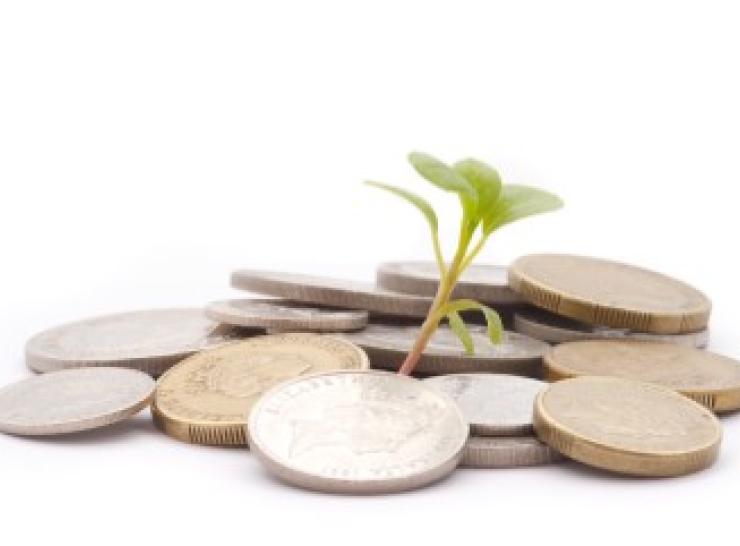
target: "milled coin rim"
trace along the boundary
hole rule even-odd
[[[215,422],[198,419],[186,419],[160,407],[157,401],[157,392],[161,384],[167,380],[168,375],[175,372],[179,366],[184,364],[191,359],[196,359],[203,353],[215,350],[220,350],[230,345],[255,343],[259,340],[266,338],[304,338],[309,337],[328,338],[341,343],[352,349],[357,354],[359,366],[356,370],[366,370],[370,368],[370,361],[366,353],[357,345],[337,336],[316,333],[290,332],[285,333],[255,336],[247,339],[231,341],[218,346],[200,351],[183,360],[165,372],[157,381],[151,405],[153,420],[158,427],[169,436],[187,443],[201,445],[232,446],[248,446],[248,438],[244,431],[246,416],[241,420]]]
[[[524,468],[551,464],[562,460],[563,456],[553,448],[541,441],[533,435],[519,436],[479,436],[471,435],[467,442],[465,452],[460,464],[460,468],[482,469]],[[486,443],[501,444],[492,449],[486,446]],[[526,440],[529,444],[520,444]],[[530,440],[538,443],[533,445]]]
[[[451,474],[458,466],[462,459],[470,432],[469,424],[462,412],[452,398],[425,385],[420,381],[411,377],[386,371],[369,369],[367,370],[346,370],[323,372],[301,376],[275,386],[264,393],[250,411],[245,429],[249,441],[250,449],[270,472],[287,484],[320,492],[365,495],[403,492],[434,483]],[[261,444],[250,431],[254,429],[254,422],[263,406],[279,391],[295,383],[314,379],[318,377],[341,374],[374,375],[398,378],[403,381],[409,381],[447,401],[451,409],[458,419],[464,432],[461,436],[460,444],[451,456],[441,464],[431,469],[404,477],[361,480],[355,480],[314,475],[307,472],[297,470],[286,464],[268,448]]]
[[[541,441],[567,457],[593,467],[621,474],[646,477],[667,477],[685,475],[710,467],[718,457],[723,435],[721,423],[713,413],[700,404],[670,389],[656,384],[605,376],[582,376],[554,383],[540,393],[535,401],[533,417],[535,434]],[[690,451],[654,451],[630,449],[596,441],[558,422],[544,407],[544,399],[553,387],[568,381],[590,381],[594,379],[634,384],[661,392],[675,398],[683,403],[690,404],[708,416],[714,425],[716,436],[713,440]]]

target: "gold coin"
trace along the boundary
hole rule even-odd
[[[521,257],[509,268],[509,286],[533,304],[563,316],[593,324],[659,334],[676,334],[700,331],[706,329],[711,309],[711,302],[703,293],[685,283],[661,274],[626,264],[581,256],[543,254]]]
[[[370,365],[366,354],[358,347],[347,341],[328,336],[303,333],[262,336],[204,351],[188,358],[169,370],[159,379],[152,407],[153,419],[164,432],[178,439],[192,443],[218,445],[246,445],[245,425],[248,413],[254,403],[266,390],[289,379],[318,372],[367,369]]]
[[[642,476],[676,476],[700,470],[711,465],[718,455],[722,433],[718,419],[706,408],[672,390],[654,384],[612,377],[584,376],[553,383],[537,397],[534,410],[534,427],[539,438],[562,454],[588,465],[623,474]]]
[[[689,347],[660,342],[626,341],[589,341],[566,343],[552,349],[545,355],[544,360],[547,380],[554,381],[584,375],[614,376],[659,384],[680,392],[716,412],[722,412],[740,409],[740,362],[717,354]]]

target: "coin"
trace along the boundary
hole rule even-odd
[[[545,369],[548,379],[555,380],[584,375],[614,376],[654,383],[676,390],[716,412],[724,412],[740,409],[740,362],[727,357],[689,347],[657,342],[627,341],[586,341],[562,344],[551,350],[544,358]]]
[[[643,476],[675,476],[697,471],[711,465],[718,455],[722,433],[719,421],[708,409],[674,391],[658,385],[612,377],[585,376],[553,383],[537,397],[534,413],[535,432],[541,440],[568,457],[592,466],[624,474]]]
[[[473,325],[469,327],[475,346],[475,354],[471,355],[466,354],[460,342],[448,326],[440,326],[431,339],[414,372],[423,375],[475,372],[502,373],[537,377],[541,374],[542,356],[549,348],[549,344],[512,332],[505,332],[501,344],[491,344],[484,327]],[[419,327],[371,324],[363,330],[351,333],[341,334],[343,338],[350,340],[365,349],[374,368],[397,370],[411,348],[419,333]]]
[[[233,272],[232,285],[236,288],[307,303],[341,308],[366,310],[375,314],[424,318],[431,307],[432,298],[405,294],[377,288],[371,284],[339,279],[298,274],[244,270]]]
[[[316,334],[296,333],[261,336],[207,350],[190,357],[168,371],[159,379],[152,408],[155,421],[164,432],[180,440],[192,443],[219,445],[246,445],[244,426],[248,412],[257,399],[270,387],[298,376],[323,371],[350,369],[366,369],[369,365],[367,357],[360,348],[346,341]]]
[[[509,286],[535,305],[560,315],[585,322],[640,332],[663,334],[676,334],[700,331],[706,329],[711,309],[711,302],[704,294],[685,283],[664,275],[629,265],[600,259],[569,255],[542,254],[522,257],[515,261],[509,269]]]
[[[21,435],[50,435],[77,432],[101,427],[121,421],[137,413],[149,404],[155,384],[151,377],[140,371],[106,367],[96,367],[65,370],[34,376],[4,387],[0,391],[0,432]]]
[[[466,269],[458,281],[453,293],[453,298],[469,298],[493,305],[512,305],[524,303],[523,299],[508,287],[507,276],[507,268],[503,266],[479,264],[473,264]],[[425,296],[435,296],[437,291],[440,278],[438,267],[435,262],[410,261],[386,263],[380,265],[377,272],[377,285],[383,288],[400,292]]]
[[[259,400],[249,416],[248,433],[252,450],[269,471],[288,483],[306,488],[337,493],[389,493],[415,488],[433,482],[452,472],[459,462],[468,434],[468,425],[460,411],[450,398],[412,378],[386,372],[367,371],[324,374],[300,378],[276,387]]]
[[[452,374],[426,378],[424,382],[452,397],[459,406],[471,426],[471,434],[483,436],[515,436],[533,434],[532,417],[534,402],[538,393],[546,387],[546,383],[531,378],[500,374],[480,374]]]
[[[514,327],[516,331],[534,338],[551,343],[558,343],[587,340],[624,339],[632,340],[659,341],[701,348],[707,347],[709,340],[709,330],[705,329],[698,332],[681,334],[655,334],[635,332],[628,330],[588,324],[556,315],[542,310],[520,310],[515,313],[514,320]]]
[[[556,451],[532,436],[509,437],[472,436],[468,440],[460,466],[471,468],[505,468],[540,465],[555,462],[563,457]]]
[[[33,371],[46,372],[68,368],[96,366],[115,366],[136,369],[158,376],[175,363],[201,349],[220,344],[242,334],[231,328],[224,328],[207,318],[201,308],[179,308],[175,309],[155,309],[102,316],[63,325],[40,333],[31,338],[26,345],[26,363]]]
[[[302,303],[283,300],[236,299],[213,302],[206,307],[206,315],[219,322],[236,326],[269,329],[327,332],[350,331],[362,328],[367,324],[368,312],[359,310],[341,310],[315,307]]]

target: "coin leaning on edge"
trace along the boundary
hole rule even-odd
[[[392,493],[415,488],[437,481],[452,472],[459,464],[469,432],[468,423],[452,399],[412,378],[382,371],[346,371],[302,377],[274,387],[257,402],[250,413],[247,430],[253,452],[267,469],[283,481],[299,487],[333,493],[364,494]]]

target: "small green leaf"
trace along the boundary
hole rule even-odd
[[[471,158],[458,161],[453,167],[454,170],[466,178],[476,190],[478,197],[478,201],[476,215],[478,219],[484,218],[489,211],[492,211],[500,196],[502,183],[499,175],[497,171],[485,163]]]
[[[497,312],[490,308],[472,299],[462,299],[449,302],[438,311],[441,316],[448,316],[452,313],[456,313],[467,310],[475,309],[479,310],[484,314],[487,324],[488,336],[492,343],[497,344],[501,342],[503,338],[503,324]]]
[[[527,186],[507,184],[503,186],[498,201],[492,211],[483,218],[483,231],[486,236],[499,227],[526,217],[553,211],[563,207],[563,201],[554,194],[535,188]]]
[[[454,192],[458,194],[460,198],[464,213],[469,216],[475,212],[478,201],[477,193],[474,187],[466,178],[444,163],[433,157],[427,154],[417,152],[413,152],[408,155],[408,160],[419,174],[434,185],[444,190]]]
[[[448,314],[447,317],[450,327],[460,340],[465,350],[466,354],[470,355],[474,354],[474,345],[472,337],[459,313],[453,311]]]
[[[433,232],[437,234],[438,228],[438,218],[432,206],[424,199],[413,193],[398,187],[378,182],[368,181],[365,183],[376,188],[382,189],[398,196],[404,199],[415,206],[426,218]]]

